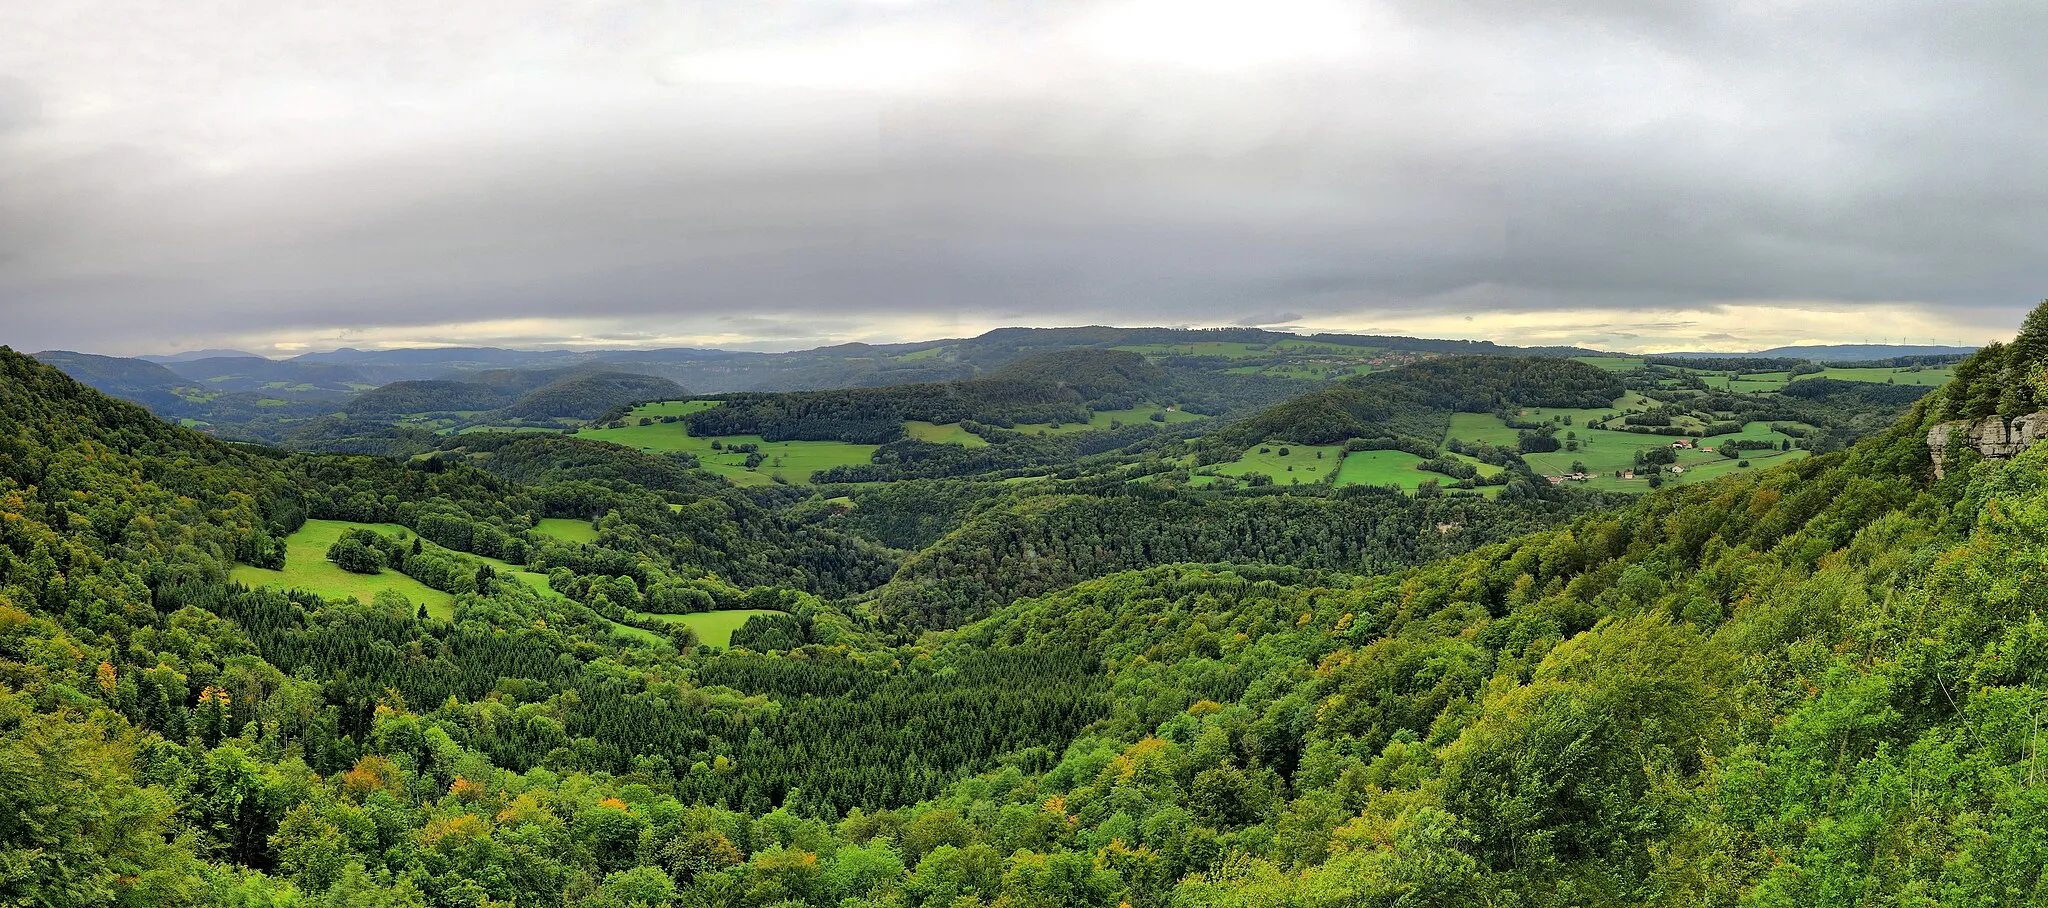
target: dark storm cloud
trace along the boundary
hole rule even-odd
[[[1007,323],[1244,324],[1353,328],[1463,322],[1467,334],[1530,332],[1542,313],[1575,313],[1574,334],[1620,345],[1669,338],[1762,342],[1745,306],[1811,314],[1786,331],[1935,331],[1980,341],[2048,287],[2048,179],[2032,161],[2048,135],[2048,66],[2027,39],[2048,29],[2048,10],[2033,4],[1576,2],[1188,3],[1117,2],[1052,4],[710,4],[687,15],[624,3],[524,10],[459,3],[435,23],[372,4],[345,28],[291,19],[235,34],[130,9],[133,30],[107,38],[17,12],[13,34],[43,34],[45,53],[0,50],[0,343],[126,351],[213,343],[665,343],[700,339],[760,347],[962,333]]]

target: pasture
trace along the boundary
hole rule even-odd
[[[1063,434],[1114,428],[1116,424],[1131,425],[1148,422],[1153,412],[1163,412],[1166,425],[1203,420],[1207,417],[1175,409],[1168,409],[1156,404],[1147,404],[1139,407],[1122,410],[1093,411],[1088,422],[1065,423],[1058,426],[1047,424],[1017,424],[1013,430],[1030,434]]]
[[[1774,393],[1783,389],[1789,382],[1821,377],[1845,381],[1937,387],[1947,383],[1953,376],[1953,366],[1933,366],[1929,367],[1884,367],[1826,368],[1822,371],[1794,376],[1785,371],[1740,372],[1681,370],[1670,367],[1659,367],[1659,371],[1670,377],[1665,384],[1677,387],[1679,375],[1690,374],[1712,389],[1737,393]]]
[[[595,542],[599,534],[590,521],[565,518],[542,518],[537,523],[534,529],[543,534],[567,542],[582,544]]]
[[[1883,384],[1895,384],[1939,387],[1954,378],[1954,366],[1935,367],[1903,368],[1829,368],[1816,376],[1848,381],[1859,381]],[[1800,379],[1817,377],[1813,375],[1803,375]]]
[[[1314,484],[1337,471],[1344,458],[1343,445],[1304,446],[1283,442],[1267,442],[1248,448],[1237,460],[1207,468],[1210,473],[1241,478],[1249,474],[1260,473],[1271,477],[1276,485]]]
[[[957,444],[970,448],[986,447],[990,442],[967,430],[957,423],[939,425],[923,421],[909,421],[904,423],[904,428],[909,437],[921,441],[938,444]]]
[[[1574,426],[1558,428],[1556,436],[1562,445],[1558,451],[1523,454],[1523,460],[1539,475],[1569,475],[1575,462],[1594,474],[1608,474],[1633,468],[1636,452],[1671,445],[1673,437]],[[1516,445],[1519,433],[1492,414],[1453,413],[1449,438],[1507,446]],[[1740,432],[1705,438],[1702,447],[1713,447],[1716,442],[1735,440],[1767,440],[1781,443],[1791,437],[1773,430],[1767,422],[1754,421],[1745,424]],[[1718,454],[1695,449],[1679,451],[1677,464],[1689,469],[1704,465],[1723,470],[1732,469],[1734,462]],[[1750,452],[1753,461],[1775,452]],[[1731,465],[1725,469],[1718,466],[1723,461]],[[1595,487],[1610,487],[1596,480]],[[1550,411],[1546,416],[1568,411]],[[1527,417],[1539,418],[1532,410]],[[1614,487],[1629,488],[1640,487],[1622,485]],[[1566,450],[1575,444],[1577,450]]]
[[[749,609],[734,609],[686,614],[672,614],[637,612],[629,612],[630,616],[636,620],[651,619],[687,625],[696,631],[700,642],[721,648],[729,647],[732,633],[744,625],[749,618],[758,615],[785,614],[777,610]]]
[[[644,404],[634,409],[629,415],[629,420],[644,417],[656,418],[687,415],[720,405],[720,400],[690,400],[663,401]]]
[[[1611,372],[1630,372],[1643,368],[1646,362],[1644,358],[1638,357],[1614,356],[1579,356],[1571,358],[1575,361],[1596,367]]]
[[[1307,381],[1325,381],[1349,377],[1374,371],[1372,366],[1361,363],[1334,362],[1328,363],[1306,362],[1290,362],[1267,365],[1252,365],[1232,367],[1223,371],[1234,374],[1256,374]]]
[[[1452,481],[1448,477],[1415,469],[1424,459],[1404,451],[1383,450],[1350,452],[1343,457],[1334,482],[1337,486],[1360,485],[1388,486],[1393,485],[1412,491],[1424,481],[1433,478],[1445,483]]]
[[[444,620],[453,617],[454,595],[431,588],[410,577],[389,568],[375,575],[349,573],[326,559],[326,552],[348,528],[367,528],[388,536],[405,538],[415,535],[398,524],[367,524],[333,520],[308,520],[303,527],[286,538],[286,567],[277,571],[246,565],[235,566],[232,579],[254,588],[299,589],[330,599],[353,597],[369,603],[382,591],[397,592],[415,605],[425,605],[430,616]],[[423,540],[426,549],[477,564],[490,564],[498,573],[545,591],[547,578],[501,560],[453,551]]]
[[[584,430],[581,436],[657,453],[682,452],[696,455],[700,468],[741,485],[771,485],[778,476],[792,485],[807,483],[814,472],[838,466],[870,463],[879,446],[829,441],[791,441],[769,442],[756,435],[707,438],[692,437],[684,423],[633,424],[641,416],[679,415],[717,405],[716,401],[675,401],[637,408],[628,415],[626,427]],[[732,444],[755,444],[763,458],[757,468],[746,467],[747,454],[725,449]]]
[[[1151,356],[1213,356],[1237,359],[1281,355],[1366,357],[1389,352],[1382,348],[1302,339],[1277,341],[1269,344],[1238,342],[1206,341],[1175,344],[1141,344],[1116,346],[1110,349],[1136,352]]]

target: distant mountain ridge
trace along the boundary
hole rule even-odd
[[[1193,344],[1210,342],[1260,344],[1294,342],[1373,347],[1422,353],[1562,356],[1599,355],[1602,351],[1572,346],[1519,347],[1487,341],[1420,338],[1411,336],[1326,333],[1301,334],[1256,328],[1196,328],[1097,326],[1050,328],[1012,327],[994,329],[971,338],[942,338],[885,344],[849,343],[778,353],[684,347],[662,348],[611,348],[580,350],[521,350],[512,348],[460,346],[379,350],[348,348],[302,354],[277,362],[351,366],[378,382],[447,378],[447,372],[508,368],[557,368],[588,363],[651,366],[709,361],[731,364],[760,364],[795,358],[867,358],[896,356],[944,347],[960,350],[962,359],[986,370],[1014,358],[1050,348]],[[190,353],[135,358],[163,362],[252,355],[230,351],[197,351]],[[685,382],[703,391],[800,389],[723,388],[701,382]],[[933,375],[911,381],[971,377],[967,375]]]
[[[187,351],[164,355],[154,354],[139,355],[133,358],[161,364],[178,363],[211,358],[263,358],[256,354],[234,349],[211,348],[199,350]]]
[[[1967,346],[1862,344],[1840,344],[1836,345],[1802,345],[1782,346],[1754,352],[1678,352],[1645,354],[1649,356],[1671,358],[1715,358],[1748,359],[1791,358],[1822,362],[1853,362],[1879,360],[1910,356],[1959,356],[1974,353],[1979,347]]]

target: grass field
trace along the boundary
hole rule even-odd
[[[777,476],[792,484],[807,484],[814,472],[844,465],[869,464],[879,446],[829,441],[797,441],[769,442],[756,435],[704,438],[691,436],[683,423],[635,424],[638,418],[681,415],[718,405],[717,401],[691,400],[644,405],[629,413],[624,427],[584,430],[580,436],[659,453],[684,452],[697,456],[701,468],[741,485],[772,484]],[[1049,424],[1018,424],[1013,430],[1030,434],[1062,434],[1112,428],[1114,423],[1129,425],[1147,422],[1154,412],[1164,412],[1164,423],[1174,424],[1207,419],[1200,415],[1150,404],[1130,409],[1094,412],[1088,422],[1065,423],[1056,427]],[[960,444],[967,447],[983,447],[989,443],[956,424],[939,425],[911,420],[903,424],[909,437],[929,442]],[[753,470],[745,468],[746,454],[712,449],[713,440],[725,445],[756,444],[766,460]]]
[[[629,425],[619,428],[582,431],[581,436],[655,452],[686,452],[696,455],[701,468],[741,485],[763,485],[772,483],[776,475],[793,484],[807,483],[814,472],[837,466],[867,464],[879,446],[827,441],[797,441],[769,442],[755,435],[714,438],[692,437],[683,423],[629,424],[640,416],[676,415],[717,405],[716,401],[676,401],[637,407],[628,417]],[[756,444],[766,460],[752,471],[744,466],[746,455],[711,448],[713,440],[725,444]]]
[[[597,530],[589,521],[563,518],[544,518],[538,521],[535,529],[544,534],[566,542],[579,543],[591,543],[596,541],[598,536]]]
[[[1415,469],[1424,460],[1412,453],[1388,450],[1351,452],[1343,457],[1334,484],[1340,486],[1367,484],[1380,486],[1395,485],[1412,491],[1424,481],[1432,478],[1448,482],[1448,477]]]
[[[1321,363],[1310,362],[1306,363],[1285,363],[1269,365],[1251,365],[1227,368],[1224,372],[1236,374],[1257,374],[1308,381],[1325,381],[1373,372],[1373,367],[1365,364],[1355,364],[1343,362]]]
[[[1952,366],[1924,367],[1918,371],[1908,368],[1829,368],[1817,375],[1840,380],[1927,386],[1940,386],[1952,379],[1954,371]],[[1815,376],[1805,375],[1801,379]]]
[[[785,614],[776,610],[746,609],[737,609],[681,615],[637,612],[628,613],[637,620],[651,619],[684,624],[693,628],[698,635],[700,642],[721,648],[729,646],[732,633],[744,625],[747,620],[756,615]]]
[[[1342,445],[1306,446],[1282,442],[1269,442],[1249,448],[1236,461],[1207,468],[1210,473],[1239,478],[1252,473],[1262,473],[1271,477],[1276,485],[1314,484],[1338,469],[1344,457]],[[1283,449],[1289,452],[1284,456],[1280,453]]]
[[[1910,368],[1828,368],[1821,372],[1804,374],[1794,378],[1786,371],[1737,373],[1732,379],[1727,372],[1694,371],[1694,375],[1711,388],[1739,393],[1776,393],[1790,381],[1821,377],[1840,380],[1883,384],[1887,383],[1924,386],[1939,386],[1947,383],[1953,376],[1953,366]],[[1675,380],[1677,370],[1664,369]]]
[[[1642,368],[1645,363],[1645,359],[1638,357],[1604,356],[1577,356],[1573,360],[1613,372],[1628,372]]]
[[[469,434],[475,432],[543,433],[554,434],[561,434],[566,429],[559,427],[523,426],[469,425],[458,430],[451,427],[436,430],[437,434]]]
[[[1266,355],[1277,352],[1276,345],[1254,344],[1238,342],[1219,342],[1206,341],[1181,344],[1149,344],[1116,346],[1111,349],[1136,352],[1152,356],[1219,356],[1237,358]]]
[[[1525,454],[1523,458],[1536,473],[1544,475],[1569,475],[1573,463],[1581,463],[1592,473],[1605,474],[1632,469],[1636,452],[1669,445],[1674,439],[1670,437],[1573,426],[1559,429],[1557,436],[1561,442],[1577,441],[1579,450]],[[1449,437],[1469,441],[1480,441],[1503,446],[1513,446],[1519,433],[1491,414],[1453,413]],[[1782,441],[1790,437],[1774,431],[1766,422],[1750,422],[1739,432],[1705,439],[1705,446],[1714,446],[1714,442],[1740,439],[1764,439]],[[1723,470],[1732,469],[1734,462],[1718,454],[1697,450],[1679,452],[1677,463],[1690,469],[1704,465]],[[1631,485],[1609,478],[1619,488],[1640,488],[1640,483]],[[1756,461],[1771,452],[1757,451],[1749,459]],[[1595,487],[1610,487],[1601,481],[1595,481]],[[1730,465],[1725,468],[1717,466],[1724,462]]]
[[[1411,453],[1400,451],[1360,451],[1346,454],[1333,484],[1340,487],[1354,485],[1397,486],[1412,493],[1426,481],[1435,480],[1451,494],[1472,494],[1474,490],[1451,490],[1450,485],[1458,480],[1441,474],[1416,469],[1423,459]],[[1491,477],[1502,472],[1504,468],[1458,454],[1447,454],[1452,458],[1474,466],[1483,477]],[[1477,494],[1490,498],[1498,495],[1502,486],[1483,486],[1476,490]]]
[[[940,425],[922,421],[910,421],[903,424],[905,429],[910,438],[937,444],[958,444],[970,448],[986,447],[989,443],[984,439],[968,431],[956,423]]]
[[[666,638],[662,635],[636,626],[622,623],[598,616],[603,621],[614,631],[643,645],[655,645],[665,642]]]
[[[1097,411],[1092,413],[1089,422],[1064,423],[1057,427],[1046,424],[1017,424],[1013,430],[1030,434],[1061,434],[1113,428],[1114,421],[1129,426],[1149,421],[1151,413],[1163,411],[1165,415],[1164,423],[1175,424],[1201,420],[1207,417],[1175,409],[1167,410],[1156,404],[1148,404],[1140,407],[1123,410]]]
[[[630,418],[651,417],[680,416],[702,411],[719,405],[721,401],[711,400],[681,400],[677,401],[664,401],[645,404],[637,407],[629,414]]]
[[[1152,356],[1216,356],[1232,358],[1245,358],[1287,354],[1365,357],[1385,353],[1383,348],[1301,340],[1290,340],[1266,344],[1208,341],[1179,344],[1149,344],[1117,346],[1111,349],[1137,352]]]
[[[302,528],[286,538],[286,567],[279,571],[237,564],[232,578],[251,587],[306,590],[326,598],[338,599],[352,596],[367,603],[382,591],[395,591],[416,605],[424,604],[432,617],[447,619],[453,616],[454,595],[431,588],[390,568],[372,576],[345,571],[326,559],[326,552],[346,530],[360,526],[390,536],[413,535],[398,524],[365,524],[331,520],[308,520]],[[508,576],[544,592],[550,592],[545,577],[504,561],[450,550],[426,541],[427,549],[474,563],[490,564],[502,576]]]
[[[1522,416],[1533,422],[1551,421],[1559,423],[1560,431],[1590,426],[1635,410],[1648,410],[1658,403],[1637,391],[1628,391],[1621,397],[1614,400],[1610,406],[1599,408],[1525,408],[1520,411]],[[1571,426],[1563,425],[1565,418],[1570,418]]]

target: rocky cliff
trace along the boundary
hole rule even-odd
[[[2048,412],[2038,412],[2012,418],[1992,416],[1972,421],[1942,423],[1935,426],[1928,432],[1927,443],[1932,454],[1937,479],[1943,475],[1944,461],[1952,441],[1957,441],[1974,449],[1985,458],[2009,458],[2023,451],[2034,442],[2048,436]]]

